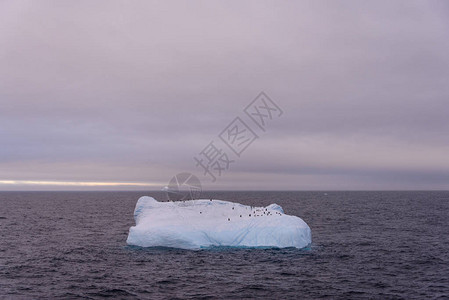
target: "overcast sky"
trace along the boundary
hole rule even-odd
[[[447,1],[162,1],[14,1],[0,1],[0,190],[75,189],[160,189],[178,172],[191,172],[198,176],[205,189],[269,189],[310,190],[449,189],[449,5]],[[217,137],[235,117],[240,117],[259,137],[237,158]],[[193,160],[212,141],[236,161],[213,182]],[[262,90],[285,112],[267,123],[266,132],[261,131],[242,111]]]

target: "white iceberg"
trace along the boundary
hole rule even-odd
[[[311,231],[309,227],[301,218],[284,214],[282,208],[276,204],[272,204],[266,207],[252,207],[232,202],[217,200],[195,200],[171,202],[158,202],[153,197],[140,197],[135,207],[134,216],[136,226],[130,227],[127,244],[144,247],[170,247],[188,249],[196,249],[217,246],[242,247],[292,247],[301,248],[308,247],[311,243]]]

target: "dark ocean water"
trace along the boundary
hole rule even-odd
[[[205,198],[211,197],[253,205],[281,204],[287,214],[297,215],[304,219],[312,229],[312,247],[306,250],[288,249],[219,249],[195,251],[157,248],[144,249],[125,246],[129,227],[134,225],[133,212],[136,201],[141,195],[150,195],[158,199],[164,199],[162,192],[1,192],[0,200],[0,299],[77,298],[97,299],[107,297],[126,299],[193,298],[197,299],[230,298],[310,299],[314,298],[349,299],[449,299],[449,192],[326,192],[261,192],[212,192],[203,194]]]

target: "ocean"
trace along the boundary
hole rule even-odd
[[[73,298],[100,299],[108,297],[120,299],[249,299],[253,298],[276,299],[449,299],[449,192],[336,192],[330,191],[306,192],[274,191],[270,192],[203,192],[204,197],[233,201],[249,205],[260,206],[276,203],[282,206],[286,214],[297,215],[309,225],[312,231],[312,246],[307,249],[244,249],[218,248],[194,251],[162,248],[143,248],[127,246],[126,241],[129,227],[134,225],[133,211],[139,196],[148,195],[160,200],[166,200],[162,192],[0,192],[0,299],[60,299]]]

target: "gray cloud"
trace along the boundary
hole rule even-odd
[[[448,111],[449,87],[449,8],[444,1],[379,1],[368,3],[356,1],[244,2],[126,2],[110,1],[88,2],[72,1],[63,3],[22,1],[3,1],[0,7],[0,180],[39,180],[165,182],[178,171],[202,172],[194,164],[192,157],[211,141],[263,89],[286,111],[284,115],[271,123],[267,132],[258,139],[216,184],[200,177],[209,188],[328,189],[447,189],[449,169],[449,130]]]

